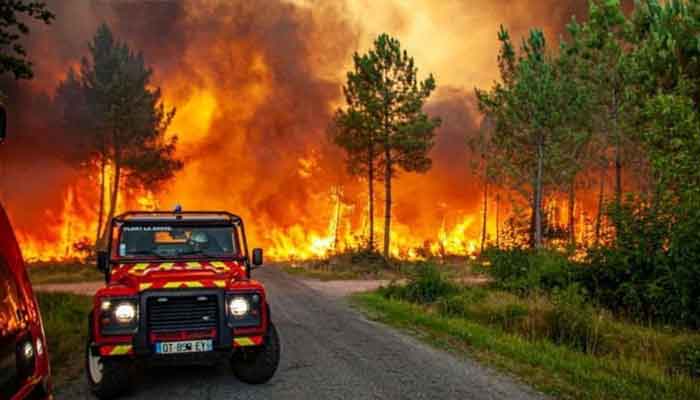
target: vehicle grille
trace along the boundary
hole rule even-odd
[[[193,296],[156,296],[147,299],[147,308],[148,328],[150,332],[165,332],[203,330],[216,328],[218,321],[218,314],[217,297],[214,295],[195,295]]]

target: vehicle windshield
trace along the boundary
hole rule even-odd
[[[234,256],[238,254],[237,243],[235,239],[235,228],[231,226],[165,226],[161,225],[151,226],[135,226],[129,225],[122,228],[119,241],[119,257],[156,257],[201,256],[205,257],[218,256]]]

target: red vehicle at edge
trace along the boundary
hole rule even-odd
[[[173,212],[129,212],[116,217],[111,221],[107,251],[98,252],[98,268],[105,273],[106,285],[95,293],[93,309],[88,319],[89,336],[86,353],[87,383],[99,398],[113,398],[130,388],[132,373],[136,364],[153,363],[175,364],[212,363],[221,360],[229,361],[234,375],[246,383],[258,384],[266,382],[275,374],[280,358],[279,339],[271,317],[265,290],[261,283],[250,278],[251,268],[262,265],[262,249],[254,249],[250,258],[242,218],[227,212],[182,212],[179,207]]]
[[[4,208],[0,204],[0,399],[22,400],[51,398],[50,367],[41,314],[27,274],[21,252]],[[5,110],[0,107],[0,141],[5,138]]]

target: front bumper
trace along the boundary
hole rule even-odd
[[[109,337],[105,337],[103,343],[94,343],[91,347],[93,353],[104,357],[117,356],[164,358],[196,358],[219,355],[231,355],[236,348],[243,347],[258,346],[263,344],[263,334],[250,334],[250,328],[246,329],[246,334],[235,335],[237,330],[229,326],[226,313],[225,291],[218,289],[181,289],[179,290],[155,290],[142,292],[139,297],[139,316],[138,331],[130,337],[123,338],[119,343],[108,341]],[[207,329],[195,330],[182,329],[169,332],[152,332],[149,323],[149,303],[155,299],[168,298],[168,299],[202,297],[214,297],[216,302],[216,323]],[[165,355],[155,353],[155,342],[162,341],[196,340],[197,339],[211,339],[213,343],[213,351],[204,353],[192,353]]]

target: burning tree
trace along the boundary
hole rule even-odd
[[[125,184],[150,190],[173,177],[175,172],[182,168],[183,163],[174,157],[177,136],[165,137],[166,132],[175,114],[175,109],[166,109],[161,99],[161,89],[151,87],[152,70],[146,66],[142,55],[131,50],[127,45],[116,40],[108,27],[102,24],[89,46],[90,58],[83,58],[79,74],[69,70],[66,80],[61,83],[57,91],[57,103],[63,107],[64,122],[71,128],[66,130],[80,137],[75,141],[81,144],[80,153],[88,165],[99,165],[99,198],[98,225],[96,238],[98,247],[104,243],[107,223],[115,214],[118,207],[120,190]]]
[[[349,156],[348,160],[352,170],[355,165],[363,165],[362,170],[367,172],[370,192],[370,247],[373,241],[373,187],[375,162],[383,169],[385,192],[384,257],[388,258],[390,254],[391,232],[392,180],[401,168],[407,172],[427,172],[432,165],[428,153],[434,144],[434,132],[441,122],[439,118],[431,118],[422,110],[425,102],[435,88],[435,80],[431,74],[425,81],[418,81],[414,59],[401,49],[399,41],[383,33],[374,41],[374,49],[363,55],[354,54],[355,69],[349,73],[345,92],[348,109],[339,111],[335,119],[342,135],[336,136],[336,143],[345,149]]]

